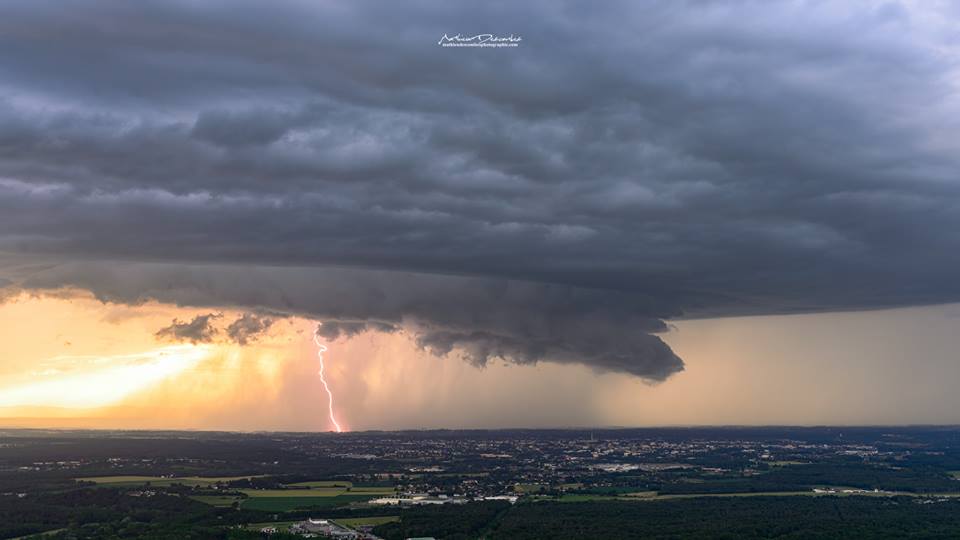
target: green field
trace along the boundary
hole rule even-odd
[[[598,501],[623,500],[624,499],[631,500],[633,499],[622,498],[612,495],[590,494],[562,494],[559,498],[547,497],[542,497],[542,500],[554,500],[562,502],[575,502]]]
[[[252,498],[283,497],[332,497],[344,495],[375,496],[393,495],[396,491],[391,487],[355,487],[351,488],[343,487],[317,487],[311,488],[300,487],[292,489],[244,489],[236,490]]]
[[[395,522],[400,520],[400,516],[373,516],[369,517],[336,519],[335,522],[340,525],[353,528],[364,525],[369,525],[376,526],[386,523]]]
[[[319,480],[315,481],[310,481],[287,484],[292,487],[315,488],[332,488],[336,487],[345,488],[349,488],[353,486],[352,482],[343,480]]]
[[[291,484],[292,489],[240,489],[235,491],[243,494],[245,498],[226,495],[198,495],[190,498],[209,505],[219,507],[228,507],[237,501],[245,509],[272,511],[284,511],[302,508],[328,508],[345,505],[354,502],[365,501],[378,496],[395,494],[394,488],[382,487],[348,487],[349,482],[331,482],[325,481]],[[144,482],[141,477],[120,485],[132,485]],[[103,485],[115,485],[104,482]]]
[[[221,482],[227,482],[244,479],[255,478],[256,476],[222,477],[179,477],[169,478],[154,476],[148,476],[123,475],[119,476],[83,477],[74,479],[80,481],[92,482],[107,487],[119,487],[141,485],[149,484],[160,487],[166,487],[175,484],[204,487]]]
[[[316,509],[333,508],[357,502],[364,502],[372,497],[365,495],[339,495],[337,496],[315,496],[311,497],[293,496],[284,497],[280,496],[270,497],[259,497],[246,499],[241,504],[242,508],[251,510],[274,511],[288,511],[298,509]]]
[[[302,497],[333,497],[347,494],[346,488],[317,488],[315,489],[244,489],[236,490],[252,498],[279,498]]]
[[[351,494],[378,495],[393,495],[396,493],[396,489],[392,487],[353,487],[346,491]]]
[[[61,529],[56,529],[42,532],[29,535],[16,537],[15,538],[11,538],[8,540],[24,540],[28,538],[33,538],[47,536],[51,536],[66,530],[67,529],[59,528]]]
[[[244,500],[242,498],[229,496],[204,496],[190,496],[191,499],[216,507],[229,507],[235,502]]]
[[[783,461],[772,461],[766,463],[771,467],[781,467],[790,466],[803,465],[806,463],[799,461],[781,460]]]
[[[658,496],[656,491],[632,491],[634,492],[623,493],[622,496],[630,498],[649,498]]]

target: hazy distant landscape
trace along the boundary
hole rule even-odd
[[[62,539],[129,538],[291,538],[312,534],[303,527],[331,527],[345,538],[385,538],[431,537],[448,539],[603,538],[762,538],[955,537],[960,531],[960,429],[951,427],[730,428],[597,429],[593,430],[499,430],[326,433],[259,433],[7,430],[0,433],[0,537]]]

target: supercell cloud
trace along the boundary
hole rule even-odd
[[[657,2],[605,4],[486,2],[481,5],[288,2],[83,2],[66,11],[55,1],[6,2],[0,26],[0,249],[19,262],[0,266],[2,278],[24,287],[84,286],[104,299],[131,302],[154,298],[186,304],[316,316],[334,339],[369,330],[410,332],[418,345],[437,354],[456,354],[481,365],[490,360],[575,362],[661,381],[683,364],[656,335],[670,317],[851,309],[960,300],[960,153],[957,141],[960,28],[955,6],[925,2]],[[521,35],[522,45],[512,49],[446,49],[436,45],[440,35],[483,32]],[[229,336],[239,343],[264,330],[260,318],[240,321]]]
[[[623,372],[658,381],[684,368],[680,359],[653,333],[667,331],[659,317],[678,315],[651,298],[634,293],[579,288],[566,285],[477,277],[445,276],[392,271],[331,268],[294,268],[113,262],[67,262],[31,271],[17,283],[25,289],[43,291],[66,287],[90,290],[102,301],[135,304],[151,299],[192,307],[243,307],[263,312],[301,316],[323,321],[317,332],[325,340],[346,339],[365,332],[405,332],[422,348],[435,354],[459,356],[480,367],[495,358],[522,364],[543,361],[587,364],[599,370]],[[218,332],[211,315],[202,315],[189,322],[176,321],[158,337],[175,337],[182,340],[211,341]],[[245,314],[227,327],[228,336],[239,342],[231,328],[253,326]]]

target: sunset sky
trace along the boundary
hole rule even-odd
[[[339,422],[347,429],[494,427],[559,427],[714,424],[956,423],[960,398],[954,386],[960,371],[954,352],[960,306],[832,314],[712,319],[678,322],[662,337],[687,362],[685,371],[655,385],[626,374],[598,372],[584,366],[543,363],[526,367],[495,360],[481,369],[455,358],[438,358],[419,349],[409,336],[372,332],[329,345],[327,371]],[[309,339],[316,322],[296,316],[277,321],[254,342],[242,346],[219,339],[200,344],[172,344],[154,335],[174,318],[186,320],[209,312],[153,302],[135,306],[104,304],[81,292],[45,297],[20,295],[0,306],[0,323],[11,338],[0,343],[0,424],[16,426],[221,429],[244,430],[328,430],[325,396],[317,375],[317,357]],[[221,327],[242,314],[234,310],[221,310]],[[914,353],[919,349],[926,351],[921,363]]]
[[[960,361],[960,91],[960,13],[955,3],[931,1],[612,2],[602,6],[555,2],[413,3],[290,1],[145,1],[134,4],[93,0],[66,10],[56,1],[5,2],[0,20],[0,426],[331,430],[313,335],[326,344],[325,371],[339,421],[346,429],[767,424],[960,423]],[[443,47],[443,35],[519,36],[514,48]]]

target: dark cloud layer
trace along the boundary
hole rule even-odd
[[[661,1],[630,3],[483,2],[471,6],[441,2],[136,2],[89,1],[66,8],[56,1],[5,2],[0,31],[0,250],[34,256],[223,265],[340,266],[477,276],[480,282],[398,274],[397,282],[414,281],[420,295],[391,306],[372,296],[348,306],[327,283],[290,288],[210,298],[248,308],[292,309],[327,318],[338,337],[374,325],[418,320],[421,346],[439,352],[458,349],[479,364],[491,356],[578,361],[660,379],[683,366],[655,335],[669,316],[851,309],[960,300],[960,181],[957,12],[950,4],[881,2]],[[524,39],[516,50],[445,49],[437,45],[440,35],[461,32],[515,33]],[[90,286],[123,291],[122,298],[181,295],[142,276]],[[503,308],[462,288],[515,287],[527,291]],[[309,302],[299,301],[300,289],[326,291]],[[187,267],[176,276],[215,280]],[[350,272],[336,270],[323,275],[350,281]],[[377,291],[400,287],[383,277]],[[191,286],[199,291],[219,286],[203,281]]]
[[[374,321],[355,321],[333,320],[324,322],[319,324],[315,332],[319,336],[327,340],[347,339],[356,335],[367,332],[393,333],[400,329],[397,324]]]
[[[518,364],[542,361],[583,363],[602,371],[624,372],[657,381],[683,369],[683,363],[656,334],[667,330],[660,318],[678,315],[656,299],[640,294],[578,288],[573,286],[477,277],[447,276],[390,271],[333,268],[295,268],[114,262],[55,263],[17,275],[17,286],[30,290],[50,291],[65,287],[92,291],[101,301],[134,304],[154,300],[192,307],[220,306],[226,308],[307,317],[323,321],[317,332],[326,340],[346,339],[364,332],[405,332],[421,347],[435,354],[461,356],[479,366],[498,358]]]

